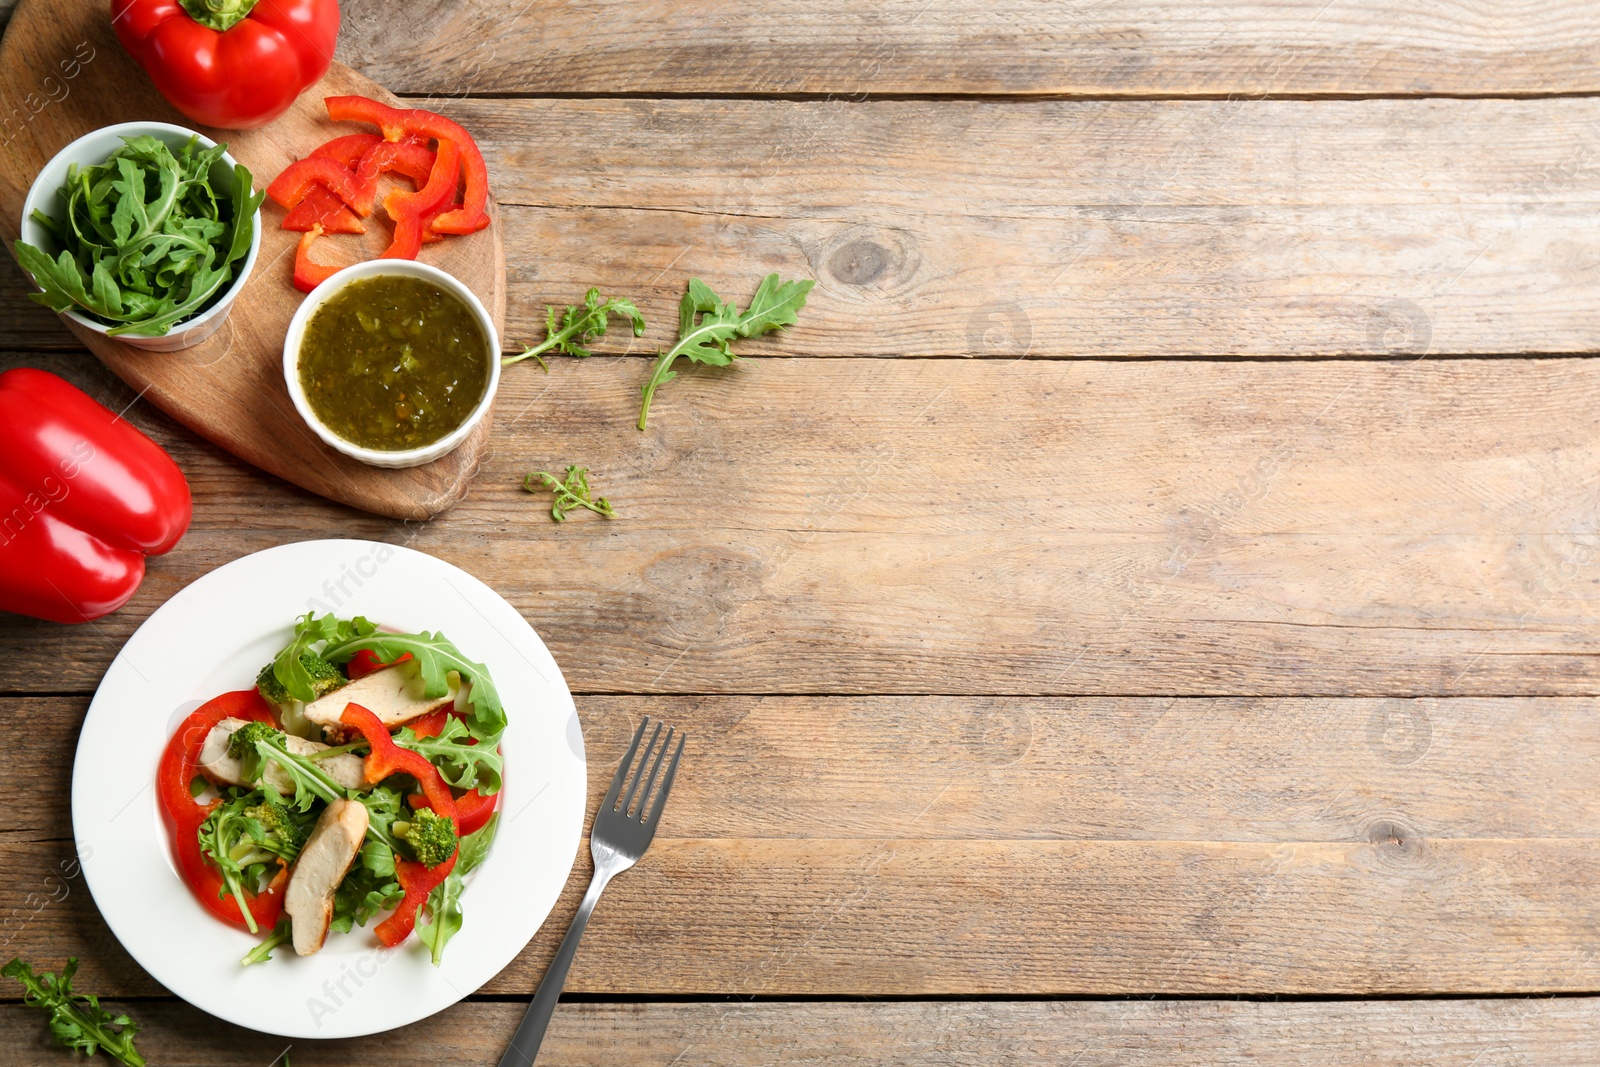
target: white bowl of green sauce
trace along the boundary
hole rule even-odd
[[[317,287],[302,303],[289,323],[284,346],[284,377],[291,399],[303,419],[332,449],[371,465],[388,468],[413,467],[440,459],[462,444],[488,414],[500,380],[499,338],[489,313],[466,285],[439,268],[411,260],[377,259],[344,268]]]

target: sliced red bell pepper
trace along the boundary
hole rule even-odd
[[[340,266],[320,264],[310,259],[309,252],[312,245],[322,234],[321,224],[314,224],[311,229],[302,235],[297,246],[293,272],[293,283],[296,289],[305,293],[309,293],[339,270]]]
[[[427,183],[415,192],[392,191],[385,198],[383,207],[394,223],[394,234],[391,244],[379,258],[415,259],[420,249],[424,232],[433,213],[453,199],[456,190],[460,153],[455,141],[441,139]]]
[[[330,117],[336,121],[361,122],[380,127],[386,140],[397,141],[409,135],[423,135],[440,142],[453,141],[461,152],[461,167],[465,185],[462,206],[445,211],[433,223],[433,229],[438,233],[466,234],[476,232],[490,225],[487,210],[488,184],[487,168],[480,150],[475,141],[463,127],[442,115],[421,109],[400,109],[360,96],[327,97],[326,103]]]
[[[370,216],[375,198],[375,182],[372,186],[363,185],[352,171],[334,160],[316,156],[309,156],[291,164],[280,173],[267,188],[267,196],[286,208],[293,208],[306,198],[312,188],[320,184],[336,195],[360,217]]]
[[[311,156],[330,159],[353,171],[364,155],[374,146],[385,142],[383,138],[373,134],[358,133],[340,136],[325,143],[310,153]]]
[[[349,678],[353,681],[386,667],[413,659],[412,654],[406,653],[391,662],[385,662],[373,651],[364,649],[356,652],[345,666]]]
[[[402,901],[393,913],[374,928],[375,935],[384,946],[393,947],[404,941],[413,931],[418,910],[425,902],[432,890],[445,880],[453,869],[459,854],[459,850],[442,863],[431,869],[421,862],[395,857],[396,875],[404,893]]]
[[[172,550],[186,530],[191,516],[191,493],[180,469],[161,448],[126,421],[60,377],[38,369],[21,367],[0,373],[0,609],[65,624],[94,620],[120,607],[134,595],[145,573],[146,558]]]
[[[336,196],[324,187],[318,185],[313,187],[299,204],[289,211],[281,225],[282,229],[297,232],[309,232],[314,225],[321,225],[324,234],[364,234],[367,228],[352,211]]]
[[[409,774],[417,780],[436,814],[456,820],[456,807],[453,795],[433,764],[422,755],[396,745],[386,726],[369,710],[356,703],[348,703],[341,716],[341,722],[358,730],[369,744],[369,752],[364,761],[366,781],[377,782],[397,773]]]
[[[217,802],[201,805],[191,795],[190,784],[198,773],[199,756],[207,735],[216,724],[229,717],[278,725],[271,709],[256,689],[224,693],[203,705],[184,720],[166,746],[157,770],[157,796],[172,835],[173,850],[181,875],[207,912],[222,920],[246,929],[239,903],[224,894],[224,882],[219,870],[206,860],[199,846],[198,831]],[[286,870],[281,870],[260,894],[250,895],[246,904],[259,927],[268,928],[276,925],[282,909]]]
[[[446,706],[405,724],[418,739],[434,737],[441,733],[450,710]]]
[[[369,149],[354,167],[358,180],[375,182],[379,174],[387,172],[399,173],[409,178],[419,190],[429,181],[436,162],[436,153],[414,140],[391,142],[379,140],[378,144]]]
[[[462,836],[470,834],[485,825],[497,806],[500,792],[485,796],[475,787],[455,800],[458,823],[458,833]],[[425,795],[413,794],[407,798],[411,808],[432,808],[431,803]]]

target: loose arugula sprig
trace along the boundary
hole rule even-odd
[[[138,1026],[125,1014],[113,1015],[101,1007],[96,996],[75,993],[70,985],[78,966],[78,958],[69,958],[59,977],[48,971],[35,975],[30,965],[19,958],[14,958],[0,970],[0,974],[14,979],[24,986],[23,1003],[50,1012],[49,1027],[57,1042],[65,1047],[91,1056],[101,1050],[128,1067],[145,1067],[146,1061],[133,1045]]]
[[[679,356],[687,356],[691,361],[716,366],[728,366],[736,357],[729,345],[736,339],[758,336],[796,322],[797,315],[814,283],[811,279],[781,282],[778,274],[773,273],[763,279],[746,311],[741,314],[735,305],[724,302],[698,278],[690,278],[685,296],[680,301],[680,328],[678,342],[659,357],[647,382],[642,388],[642,405],[637,429],[645,430],[648,413],[656,388],[677,376],[670,368]]]
[[[526,348],[519,354],[502,358],[502,366],[508,366],[527,358],[533,358],[548,372],[548,366],[540,355],[553,349],[572,356],[585,357],[591,354],[581,344],[606,333],[609,316],[625,317],[631,321],[635,337],[642,336],[645,331],[645,321],[632,301],[625,298],[609,298],[602,300],[598,288],[589,288],[582,306],[566,306],[564,315],[558,318],[557,307],[547,305],[547,336],[543,342]]]
[[[81,168],[73,164],[58,195],[66,210],[59,219],[35,210],[32,218],[49,233],[59,252],[56,257],[19,240],[14,246],[18,260],[43,291],[30,297],[58,312],[78,310],[109,326],[108,334],[164,335],[174,325],[203,310],[226,288],[251,245],[258,209],[266,194],[253,192],[250,170],[238,164],[224,188],[213,189],[211,170],[228,146],[201,149],[195,137],[175,153],[164,143],[150,136],[130,137],[100,165]]]
[[[582,507],[608,518],[615,518],[614,509],[605,498],[593,498],[588,480],[588,469],[573,465],[567,467],[565,482],[545,471],[531,472],[526,476],[523,485],[527,492],[536,493],[544,489],[552,491],[555,497],[551,510],[552,519],[557,522],[564,522],[568,512],[575,508]]]

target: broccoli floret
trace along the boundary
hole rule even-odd
[[[345,684],[348,680],[337,666],[313,653],[307,652],[299,655],[299,662],[312,679],[313,691],[319,697]],[[274,663],[270,662],[257,674],[256,685],[265,699],[280,706],[290,704],[294,699],[275,674]]]
[[[418,810],[406,826],[403,838],[415,854],[418,860],[429,867],[435,867],[449,859],[456,851],[458,839],[455,825],[452,819],[438,815],[430,809],[424,808]],[[399,830],[401,824],[397,823],[394,829]]]
[[[296,855],[304,845],[308,835],[305,829],[292,818],[290,813],[271,791],[263,793],[263,803],[245,810],[245,815],[260,823],[265,832],[276,836],[291,857]]]
[[[229,754],[237,759],[244,759],[254,750],[257,743],[261,741],[277,741],[281,747],[283,732],[266,723],[255,721],[250,721],[232,733],[229,738]]]

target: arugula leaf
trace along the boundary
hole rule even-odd
[[[631,321],[635,337],[642,336],[645,331],[645,321],[632,301],[625,298],[601,298],[598,288],[589,288],[582,306],[566,306],[564,315],[558,318],[556,307],[547,305],[546,339],[538,345],[528,346],[519,354],[502,358],[502,365],[507,366],[528,358],[535,358],[548,374],[548,366],[540,355],[552,349],[575,357],[586,357],[591,353],[580,345],[592,338],[606,334],[609,316],[625,317]]]
[[[567,467],[565,482],[546,471],[530,472],[525,478],[522,488],[533,494],[544,488],[552,491],[555,497],[551,511],[552,519],[557,522],[565,521],[568,511],[578,507],[582,507],[608,518],[616,517],[613,508],[605,498],[593,498],[588,480],[588,469],[573,465]],[[541,484],[535,484],[534,478],[539,478]]]
[[[680,304],[679,339],[674,346],[659,356],[649,379],[642,388],[642,405],[637,429],[645,430],[649,408],[657,388],[678,375],[670,369],[679,356],[686,356],[693,362],[716,366],[727,366],[737,357],[730,347],[732,340],[757,336],[794,323],[814,282],[810,280],[780,281],[779,274],[773,273],[762,280],[747,310],[741,314],[735,305],[723,302],[710,288],[697,278],[691,278]]]
[[[72,165],[58,195],[65,212],[55,220],[36,210],[32,218],[50,234],[58,249],[56,257],[18,240],[14,246],[18,259],[42,290],[31,298],[57,312],[77,310],[109,326],[108,334],[159,335],[208,307],[234,278],[236,267],[247,255],[265,193],[255,193],[249,169],[236,164],[221,200],[212,185],[211,169],[227,145],[201,150],[195,137],[175,153],[156,137],[130,137],[100,165],[83,168]]]
[[[145,1067],[147,1060],[135,1049],[134,1040],[139,1027],[125,1014],[113,1016],[101,1007],[97,996],[74,993],[70,985],[78,966],[78,958],[69,958],[59,977],[47,971],[35,975],[30,965],[19,958],[14,958],[0,970],[0,974],[14,979],[24,987],[23,1004],[50,1012],[49,1026],[56,1041],[65,1047],[92,1056],[100,1050],[128,1067]]]
[[[241,959],[241,966],[247,966],[270,960],[274,949],[285,943],[292,941],[292,921],[287,917],[283,917],[277,924],[267,937]]]
[[[354,633],[322,648],[322,657],[336,664],[347,662],[357,651],[370,650],[389,663],[409,652],[417,661],[424,684],[424,695],[430,699],[449,693],[448,672],[454,671],[471,681],[467,702],[473,711],[468,721],[476,736],[494,736],[505,730],[506,718],[499,694],[486,666],[469,659],[442,633],[397,634],[377,631],[375,626],[363,617],[358,617],[350,623]]]
[[[440,966],[445,945],[463,926],[463,911],[460,900],[466,875],[478,866],[487,854],[497,831],[499,816],[498,811],[478,830],[459,840],[457,863],[445,880],[430,893],[424,905],[424,913],[413,927],[421,942],[431,949],[433,966]]]
[[[482,795],[492,795],[500,790],[503,761],[497,750],[500,740],[499,735],[475,739],[461,721],[448,715],[439,735],[419,739],[411,728],[405,726],[394,735],[395,744],[421,754],[436,766],[445,782],[459,789],[470,789],[476,786]]]
[[[301,661],[302,654],[312,651],[312,646],[325,642],[337,644],[375,632],[377,627],[363,618],[343,621],[330,613],[320,618],[310,611],[296,620],[293,637],[290,643],[276,655],[273,661],[273,674],[292,697],[308,703],[317,697],[316,680]]]

